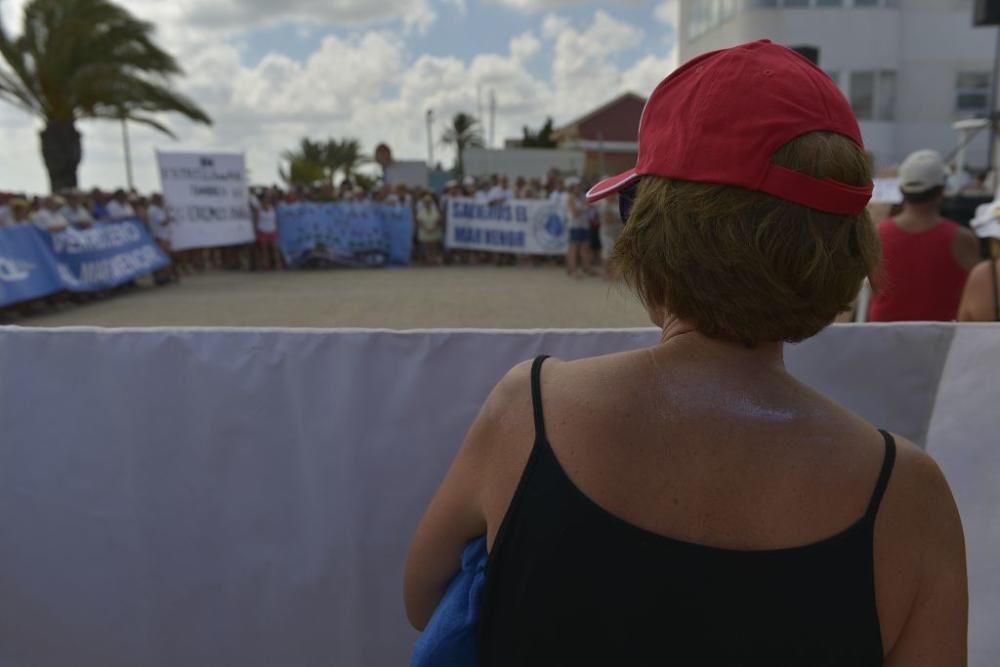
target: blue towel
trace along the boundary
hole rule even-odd
[[[430,621],[416,643],[411,659],[411,667],[474,667],[478,661],[478,646],[477,639],[481,592],[485,581],[485,570],[487,561],[486,536],[474,540],[467,545],[463,553],[461,570],[450,583],[444,596],[438,605]]]

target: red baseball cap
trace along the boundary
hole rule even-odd
[[[705,54],[680,67],[658,85],[647,102],[640,121],[638,159],[635,168],[596,184],[587,194],[589,204],[620,191],[644,175],[736,186],[769,194],[813,209],[845,216],[862,212],[872,196],[873,184],[858,187],[827,178],[819,179],[772,163],[772,155],[788,141],[809,132],[824,131],[842,134],[863,149],[863,141],[852,108],[831,79],[821,70],[793,50],[762,40]]]

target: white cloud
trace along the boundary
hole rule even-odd
[[[369,29],[341,37],[327,36],[310,56],[301,61],[273,51],[251,65],[242,59],[238,44],[246,33],[232,32],[188,26],[182,8],[157,0],[130,0],[146,8],[139,14],[159,22],[158,40],[179,56],[188,74],[178,83],[181,89],[205,107],[216,123],[208,128],[171,115],[163,118],[183,141],[175,142],[146,128],[132,127],[132,142],[137,185],[145,191],[159,186],[152,151],[182,149],[245,151],[253,182],[276,182],[279,155],[302,137],[358,137],[368,152],[381,140],[388,143],[399,158],[421,158],[426,155],[425,110],[434,109],[437,140],[450,116],[459,111],[477,113],[477,89],[497,96],[496,140],[519,135],[522,125],[538,126],[549,114],[564,123],[628,89],[646,95],[671,69],[670,53],[650,54],[639,48],[644,31],[599,9],[586,24],[576,25],[553,14],[544,18],[539,32],[529,31],[511,37],[506,53],[485,53],[466,59],[450,56],[412,55],[407,50],[402,21],[393,28]],[[0,161],[0,189],[8,187],[38,191],[47,183],[38,150],[38,121],[0,104],[0,131],[5,139],[5,160]],[[116,123],[82,122],[85,157],[80,173],[82,186],[115,187],[124,181],[120,129]],[[544,48],[551,51],[551,68],[542,76],[532,64]],[[436,158],[449,167],[454,156],[448,149],[436,148]]]
[[[679,18],[679,9],[677,0],[665,0],[657,5],[654,10],[654,17],[661,22],[672,26],[675,25]]]
[[[555,23],[546,19],[543,29],[554,43],[554,51],[552,67],[552,82],[555,94],[553,112],[557,114],[573,110],[572,115],[576,115],[594,105],[606,101],[622,89],[623,83],[620,69],[611,61],[610,57],[636,48],[642,40],[643,31],[633,25],[617,19],[598,9],[591,24],[581,31],[562,24],[557,33]]]
[[[541,49],[541,42],[530,30],[511,39],[510,44],[510,51],[513,58],[519,62],[526,62],[533,58]]]
[[[457,9],[464,16],[467,12],[467,7],[466,0],[441,0],[446,5],[450,5]]]
[[[362,24],[392,21],[401,19],[406,25],[425,26],[433,21],[434,14],[427,0],[283,0],[279,2],[272,0],[174,0],[188,21],[195,25],[216,28],[248,27],[306,20],[327,24]],[[162,0],[140,0],[144,2],[162,2]]]
[[[484,0],[488,4],[497,4],[506,6],[523,11],[540,11],[556,9],[566,6],[578,5],[594,1],[592,0]]]

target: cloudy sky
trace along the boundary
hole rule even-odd
[[[280,153],[302,137],[357,137],[369,153],[380,140],[389,143],[397,158],[426,158],[425,110],[434,109],[438,137],[446,119],[459,110],[477,113],[477,89],[485,100],[492,89],[497,99],[496,143],[509,136],[519,136],[522,125],[540,126],[547,114],[563,123],[628,89],[646,95],[675,65],[675,0],[339,0],[118,0],[138,16],[156,23],[158,41],[176,56],[187,73],[176,85],[204,106],[216,123],[210,129],[169,117],[178,142],[138,126],[131,130],[137,187],[144,190],[158,188],[153,150],[211,149],[245,151],[253,182],[275,182]],[[39,121],[0,102],[0,189],[42,191],[48,184],[38,148]],[[120,127],[113,123],[85,122],[81,186],[113,187],[125,183]],[[24,0],[0,0],[4,27],[17,33]],[[450,167],[454,154],[439,145],[434,156]]]

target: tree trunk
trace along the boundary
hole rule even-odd
[[[456,164],[459,179],[463,179],[465,174],[464,167],[464,142],[457,142],[456,145],[457,155]]]
[[[49,176],[51,189],[53,193],[77,187],[77,170],[82,158],[82,147],[81,136],[72,121],[49,121],[44,129],[40,133],[40,140],[42,153]]]

